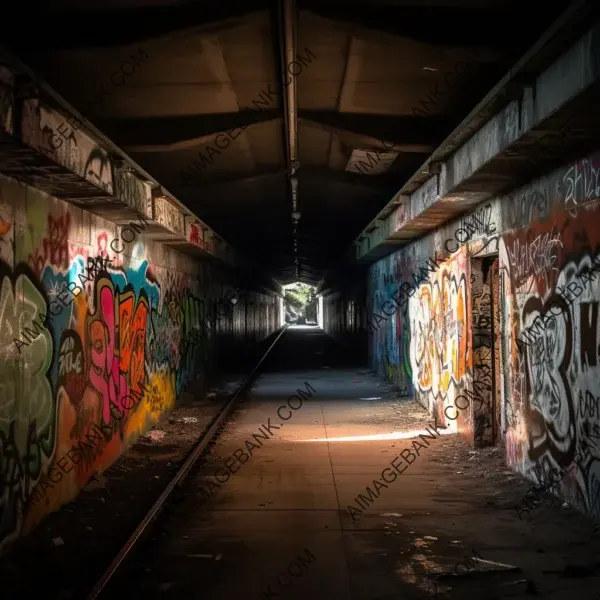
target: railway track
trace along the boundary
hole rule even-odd
[[[220,411],[214,418],[197,443],[192,449],[182,465],[124,545],[88,595],[86,600],[94,600],[98,599],[131,554],[138,543],[163,511],[168,501],[175,489],[182,486],[193,466],[215,440],[231,415],[239,399],[249,388],[259,374],[262,366],[267,357],[288,328],[286,324],[242,384],[233,394]]]

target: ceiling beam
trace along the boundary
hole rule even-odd
[[[229,190],[233,193],[238,193],[243,187],[268,183],[270,184],[279,177],[283,181],[283,176],[288,172],[282,168],[236,176],[213,178],[204,180],[198,179],[193,185],[187,186],[181,186],[181,184],[167,186],[176,196],[185,197],[189,201],[193,202],[196,197],[203,200],[211,196],[215,196],[220,197],[226,195]],[[245,194],[248,190],[242,190]]]
[[[277,110],[254,110],[246,109],[239,112],[163,117],[96,119],[98,126],[121,145],[128,152],[164,152],[185,150],[205,143],[214,142],[217,136],[228,131],[237,136],[244,129],[250,126],[281,119],[281,112]],[[351,138],[354,145],[378,148],[383,151],[431,153],[451,130],[454,123],[445,117],[386,116],[328,111],[299,110],[300,123],[338,134],[342,137]]]
[[[164,117],[95,119],[97,126],[115,140],[127,152],[164,152],[184,150],[212,141],[221,133],[230,132],[235,140],[245,128],[281,118],[281,113],[276,110],[248,110],[231,113],[220,113]]]
[[[377,148],[383,151],[418,153],[431,153],[452,129],[454,123],[445,117],[386,116],[350,113],[343,113],[332,111],[306,111],[300,111],[301,123],[338,134],[343,137],[353,136],[357,143]]]
[[[356,189],[362,189],[371,194],[380,194],[384,196],[394,194],[412,173],[415,169],[393,175],[385,174],[372,176],[332,169],[327,167],[313,166],[308,167],[304,166],[298,170],[297,175],[301,183],[318,182],[324,184],[334,184]],[[195,185],[187,187],[179,185],[168,185],[168,189],[177,196],[186,199],[188,204],[194,203],[196,196],[204,202],[211,198],[222,198],[229,193],[236,194],[247,194],[246,186],[267,184],[272,185],[279,177],[284,183],[284,178],[287,174],[287,169],[275,169],[237,177],[229,177],[216,179],[198,180]]]
[[[40,7],[35,10],[35,19],[28,19],[26,37],[18,27],[6,29],[3,33],[3,44],[14,48],[41,49],[45,51],[72,50],[120,46],[140,43],[144,41],[173,35],[185,30],[198,29],[198,33],[215,33],[234,26],[252,13],[268,9],[267,0],[247,0],[243,3],[213,2],[182,2],[164,6],[143,6],[97,10],[82,9],[71,7],[62,10],[52,6]]]

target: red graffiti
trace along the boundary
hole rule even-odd
[[[96,289],[96,312],[90,319],[88,326],[90,353],[89,381],[100,395],[102,400],[102,414],[105,424],[111,421],[111,405],[115,407],[117,414],[121,415],[131,409],[135,403],[130,394],[132,390],[139,395],[144,378],[144,354],[147,316],[149,311],[149,306],[145,297],[141,297],[134,309],[134,297],[132,291],[121,296],[122,306],[118,306],[111,281],[103,278],[98,281]]]
[[[195,224],[191,224],[190,227],[190,242],[194,244],[198,245],[200,244],[199,233],[199,229]]]
[[[58,268],[68,269],[69,263],[69,235],[71,223],[71,216],[68,212],[64,215],[56,219],[51,215],[48,215],[47,222],[47,237],[42,238],[41,248],[36,249],[34,255],[29,255],[29,261],[32,268],[37,275],[41,276],[43,269],[46,264],[50,264]]]
[[[97,236],[97,250],[96,255],[106,259],[108,257],[108,253],[107,249],[108,245],[108,233],[104,232]]]
[[[200,248],[209,253],[212,253],[212,245],[210,240],[204,240],[204,230],[194,224],[190,224],[190,237],[189,241]]]
[[[140,301],[135,306],[135,299],[133,291],[120,297],[119,316],[120,354],[120,363],[121,371],[129,373],[129,382],[132,390],[141,393],[141,385],[144,380],[144,368],[146,333],[149,309],[147,303]]]

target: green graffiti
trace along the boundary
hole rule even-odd
[[[13,285],[9,277],[4,277],[0,295],[0,343],[4,351],[0,361],[0,456],[2,460],[0,468],[6,480],[1,488],[0,513],[3,517],[0,527],[0,548],[18,534],[22,506],[33,491],[53,450],[54,442],[55,409],[51,385],[47,375],[52,360],[53,344],[50,331],[44,326],[38,335],[19,348],[14,344],[14,339],[22,339],[20,333],[35,322],[43,323],[46,312],[46,303],[41,293],[26,275],[20,274]]]

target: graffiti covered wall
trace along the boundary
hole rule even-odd
[[[398,383],[447,425],[454,426],[444,415],[444,406],[454,405],[457,393],[479,396],[457,419],[458,431],[471,441],[479,435],[488,443],[497,435],[491,430],[494,417],[499,423],[498,437],[504,445],[508,464],[534,481],[545,480],[550,472],[560,473],[560,494],[581,510],[600,518],[600,334],[598,319],[600,286],[600,154],[594,154],[563,167],[512,192],[485,202],[468,216],[454,220],[371,266],[368,284],[369,321],[377,323],[370,336],[370,360],[374,369]],[[387,314],[384,307],[401,284],[409,280],[416,288],[404,307]],[[472,218],[483,225],[461,244],[456,232]],[[574,460],[577,455],[585,456],[578,464]],[[494,334],[489,324],[497,321]],[[492,407],[490,389],[496,396]]]
[[[246,293],[238,304],[223,302],[223,297],[233,296],[234,284],[213,263],[207,264],[139,235],[129,243],[110,244],[119,234],[119,226],[55,198],[0,176],[0,417],[0,551],[21,535],[31,530],[47,514],[74,498],[93,474],[109,467],[121,453],[157,422],[161,414],[175,406],[179,395],[190,382],[203,382],[224,342],[235,344],[237,337],[258,341],[278,327],[278,298],[264,294]]]
[[[421,399],[421,403],[431,411],[436,413],[439,421],[444,421],[444,409],[448,406],[453,406],[467,372],[467,361],[466,342],[469,329],[467,299],[467,282],[469,278],[469,267],[465,250],[461,248],[454,257],[441,264],[439,269],[429,277],[429,281],[420,285],[416,293],[410,300],[408,307],[409,329],[402,332],[405,337],[414,331],[411,344],[409,340],[411,372],[415,392]],[[462,410],[456,424],[463,427],[469,424]]]
[[[500,257],[504,271],[508,361],[509,368],[505,406],[507,458],[518,470],[539,480],[554,472],[560,481],[561,495],[587,513],[600,518],[600,415],[599,411],[600,385],[598,308],[600,299],[600,202],[600,155],[596,154],[560,169],[543,179],[523,188],[514,198],[522,200],[524,213],[533,216],[527,226],[523,215],[514,210],[515,204],[507,205],[505,216],[507,228],[501,240]],[[577,465],[574,460],[579,453],[585,458]]]

